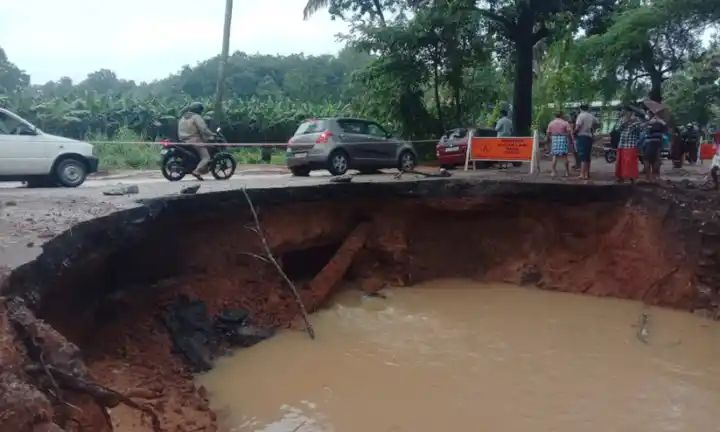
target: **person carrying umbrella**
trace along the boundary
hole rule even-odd
[[[645,148],[643,154],[643,161],[645,165],[645,173],[649,181],[655,181],[660,173],[660,157],[667,136],[672,144],[671,154],[673,154],[673,159],[677,159],[675,156],[678,151],[682,153],[682,143],[678,136],[670,136],[670,127],[672,124],[672,116],[668,106],[650,99],[647,99],[642,102],[650,112],[650,121],[646,124],[645,133]],[[678,142],[681,143],[678,149]]]
[[[664,141],[664,137],[668,130],[667,122],[651,113],[651,117],[646,126],[645,131],[643,160],[645,167],[645,173],[649,182],[655,182],[659,176],[660,164],[660,156]]]

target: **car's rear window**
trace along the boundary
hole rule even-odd
[[[455,139],[466,138],[467,136],[467,129],[455,129],[447,131],[444,135],[444,139]]]
[[[338,124],[343,131],[344,132],[350,134],[360,134],[365,135],[369,134],[368,126],[368,122],[360,120],[348,119],[342,119],[337,121]]]
[[[326,128],[326,122],[322,120],[310,120],[301,124],[295,132],[295,136],[323,132]]]

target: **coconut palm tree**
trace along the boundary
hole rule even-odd
[[[311,16],[317,12],[318,10],[323,9],[329,6],[330,0],[308,0],[303,12],[304,18],[306,20]]]
[[[371,9],[370,15],[379,18],[380,24],[383,28],[386,24],[385,18],[380,0],[356,0],[354,1],[359,4],[364,3],[364,9],[366,10]],[[331,4],[331,0],[308,0],[304,10],[304,19],[307,19],[319,10],[326,8]],[[367,8],[367,2],[370,1],[372,4],[372,8]]]

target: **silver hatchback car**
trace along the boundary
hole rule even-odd
[[[417,162],[417,154],[411,143],[396,139],[377,123],[367,120],[348,118],[324,118],[309,120],[302,123],[288,143],[287,152],[287,165],[295,176],[308,176],[312,170],[327,169],[334,175],[343,175],[351,168],[367,173],[386,168],[395,168],[403,170],[413,170]]]

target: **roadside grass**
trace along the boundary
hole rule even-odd
[[[161,159],[160,152],[161,148],[159,143],[150,142],[128,129],[124,128],[119,130],[116,136],[110,142],[105,136],[89,136],[87,140],[95,146],[95,153],[99,160],[100,169],[154,169],[159,168]],[[262,155],[262,150],[258,148],[232,148],[228,150],[236,159],[239,165],[263,164]],[[284,165],[286,160],[285,151],[281,149],[272,149],[270,163],[274,165]]]
[[[94,145],[96,155],[99,159],[99,163],[100,169],[145,169],[158,168],[160,164],[160,145],[152,142],[142,143],[144,139],[132,131],[127,129],[120,129],[112,141],[108,141],[106,137],[89,136],[87,141]]]
[[[230,149],[230,153],[234,156],[238,164],[247,164],[245,165],[262,164],[266,163],[262,159],[262,149],[256,148],[238,148],[234,149]],[[277,149],[272,149],[270,156],[270,164],[275,165],[284,165],[286,161],[286,155],[285,150]]]

